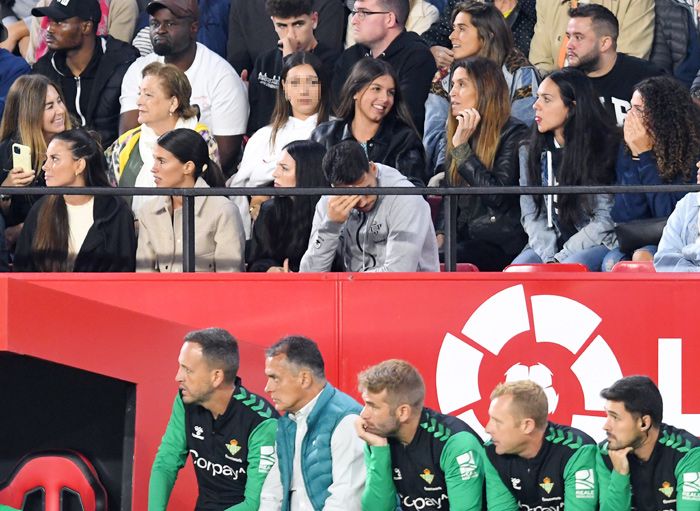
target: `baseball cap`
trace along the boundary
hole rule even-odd
[[[36,17],[45,16],[52,20],[59,21],[63,21],[72,17],[77,17],[83,20],[90,20],[97,24],[101,18],[101,12],[98,0],[54,0],[46,7],[33,8],[30,13]]]
[[[194,19],[198,19],[199,14],[197,0],[154,0],[147,5],[146,10],[149,15],[153,15],[158,10],[162,8],[168,8],[176,17],[181,18],[189,17]]]
[[[1,20],[0,23],[0,42],[4,41],[7,38],[8,34],[7,35],[7,30]]]

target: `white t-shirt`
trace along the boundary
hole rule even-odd
[[[192,88],[191,104],[198,105],[201,113],[200,122],[209,126],[215,136],[229,136],[240,135],[246,132],[249,109],[246,89],[244,83],[228,62],[202,44],[197,43],[195,58],[192,65],[185,71]],[[128,69],[123,79],[120,99],[121,113],[136,110],[136,105],[138,90],[142,77],[142,69],[152,62],[164,62],[164,57],[152,53],[136,60]]]
[[[68,252],[69,266],[72,266],[86,238],[88,232],[94,222],[93,212],[94,204],[94,197],[87,202],[81,205],[73,205],[66,203],[69,228],[69,235]]]

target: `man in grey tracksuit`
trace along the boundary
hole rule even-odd
[[[379,196],[375,195],[345,195],[341,196],[324,196],[317,205],[308,248],[301,261],[300,272],[317,272],[330,271],[337,254],[342,271],[394,272],[439,271],[438,250],[429,205],[420,195]],[[356,141],[344,141],[330,148],[323,161],[323,170],[329,182],[335,187],[413,187],[408,179],[395,169],[381,164],[369,162],[362,147]]]

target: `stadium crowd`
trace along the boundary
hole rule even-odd
[[[591,271],[610,271],[619,260],[653,261],[658,271],[700,271],[700,195],[668,192],[523,196],[499,195],[497,187],[694,184],[700,152],[700,49],[697,0],[214,0],[154,0],[141,5],[134,0],[0,0],[0,182],[3,187],[85,187],[250,188],[250,196],[198,196],[195,201],[195,267],[197,271],[438,271],[444,254],[445,226],[444,209],[418,195],[260,196],[258,187],[494,187],[493,195],[458,195],[456,258],[486,271],[500,271],[512,263],[581,263]],[[0,195],[0,271],[182,271],[182,197],[127,196],[117,202],[100,195],[22,195]]]

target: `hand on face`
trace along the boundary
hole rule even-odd
[[[460,111],[456,116],[458,123],[458,125],[452,140],[453,147],[457,147],[469,141],[469,140],[476,130],[479,124],[481,118],[479,112],[473,108],[468,108]]]
[[[625,120],[623,128],[624,136],[624,140],[634,155],[651,150],[654,146],[650,135],[644,124],[640,114],[632,108],[628,113]]]
[[[367,430],[367,425],[366,421],[362,417],[358,417],[355,423],[355,427],[358,437],[366,442],[370,446],[385,446],[389,443],[386,438],[372,433]]]
[[[333,222],[338,223],[345,223],[354,207],[360,202],[361,196],[359,195],[344,195],[342,196],[335,196],[330,198],[328,202],[328,219]]]
[[[626,447],[626,448],[615,450],[609,450],[608,453],[614,469],[617,472],[622,475],[626,475],[629,474],[629,462],[627,456],[633,449],[632,447]]]

